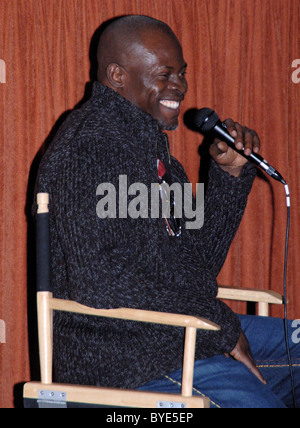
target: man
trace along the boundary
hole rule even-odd
[[[221,407],[248,406],[280,407],[285,404],[275,395],[256,366],[242,324],[251,332],[254,321],[236,316],[226,305],[217,299],[217,277],[243,215],[256,170],[243,158],[221,141],[215,141],[209,150],[212,158],[209,183],[205,200],[205,221],[202,229],[188,230],[183,219],[164,218],[151,215],[151,204],[142,216],[129,216],[125,208],[133,202],[131,186],[139,182],[150,191],[154,183],[187,183],[188,179],[181,165],[170,155],[167,137],[162,131],[177,129],[181,103],[187,91],[186,66],[181,47],[172,30],[164,23],[145,16],[130,16],[114,20],[101,35],[98,51],[98,81],[94,84],[92,97],[85,105],[71,114],[59,131],[42,162],[36,191],[50,192],[51,198],[51,240],[54,292],[57,297],[71,299],[92,307],[105,308],[128,307],[201,316],[221,325],[221,332],[199,331],[196,350],[195,391],[209,396],[214,404]],[[91,384],[104,386],[175,391],[179,388],[183,346],[183,331],[174,328],[98,319],[77,315],[60,313],[55,316],[54,356],[56,380],[61,382]],[[245,147],[246,153],[258,152],[261,145],[255,132],[227,119],[228,130],[236,140],[237,148]],[[274,330],[281,344],[282,334],[277,324],[267,325]],[[284,354],[277,342],[273,347]],[[119,178],[126,180],[125,191]]]

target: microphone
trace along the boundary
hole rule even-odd
[[[228,132],[226,124],[221,122],[217,114],[212,109],[208,108],[202,108],[195,113],[194,118],[194,123],[199,131],[204,135],[214,136],[212,137],[218,138],[222,141],[226,142],[227,145],[246,158],[251,161],[259,167],[274,179],[280,182],[284,185],[287,184],[279,172],[264,159],[259,155],[252,152],[250,156],[246,156],[244,153],[244,149],[238,150],[235,145],[235,140]]]

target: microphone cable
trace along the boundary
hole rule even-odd
[[[289,344],[288,320],[287,309],[288,300],[287,299],[287,279],[288,257],[288,252],[290,231],[291,209],[291,203],[290,192],[288,184],[285,184],[286,201],[287,209],[287,215],[286,238],[285,245],[284,268],[284,278],[283,282],[284,294],[284,322],[285,342],[289,368],[290,374],[291,386],[292,390],[293,404],[294,408],[297,408],[297,403],[296,398],[294,376],[293,369]]]

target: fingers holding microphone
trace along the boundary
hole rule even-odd
[[[235,145],[238,150],[244,150],[245,156],[250,156],[252,152],[259,153],[260,149],[260,140],[255,130],[249,129],[248,127],[240,125],[238,122],[235,122],[231,119],[226,119],[224,123],[226,124],[228,131],[235,140]]]

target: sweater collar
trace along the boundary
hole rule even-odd
[[[92,96],[92,101],[97,105],[101,106],[115,114],[120,121],[125,124],[127,128],[134,132],[138,132],[142,130],[144,132],[158,132],[162,133],[158,121],[154,119],[151,115],[142,109],[136,106],[116,92],[99,82],[94,82]]]
[[[143,146],[145,150],[149,150],[149,154],[152,153],[155,163],[158,156],[164,163],[169,163],[169,155],[170,151],[168,137],[160,128],[158,121],[154,119],[151,115],[142,109],[136,106],[116,92],[99,82],[94,82],[91,100],[96,107],[108,113],[113,125],[121,133],[135,137],[132,142],[134,145],[137,140],[140,147],[141,147],[140,141],[147,139],[151,140],[151,145],[147,147]]]

